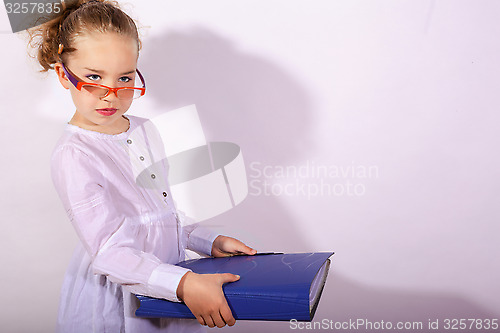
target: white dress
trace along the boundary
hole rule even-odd
[[[137,300],[132,293],[167,299],[178,302],[176,290],[181,278],[189,270],[172,265],[185,259],[185,248],[209,255],[211,251],[212,243],[218,234],[194,224],[187,225],[186,217],[176,211],[167,180],[168,166],[159,134],[151,122],[144,118],[128,115],[130,126],[126,132],[113,135],[86,130],[68,123],[53,152],[51,162],[52,179],[66,211],[81,241],[73,255],[62,286],[57,325],[57,332],[71,333],[138,332],[204,332],[205,328],[193,319],[148,319],[134,317],[137,306]]]

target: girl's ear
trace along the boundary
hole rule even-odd
[[[64,71],[61,63],[55,63],[54,65],[54,69],[62,86],[66,89],[70,89],[71,82],[68,79]]]

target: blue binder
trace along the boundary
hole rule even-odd
[[[286,321],[293,319],[300,321],[312,321],[327,277],[331,257],[334,252],[318,253],[266,254],[250,256],[242,255],[220,258],[206,258],[190,260],[182,262],[176,265],[191,269],[194,273],[233,273],[241,276],[238,281],[225,284],[223,290],[234,317],[238,320],[261,320]],[[194,318],[193,314],[185,304],[144,296],[136,295],[141,304],[134,314],[138,317],[161,317]]]

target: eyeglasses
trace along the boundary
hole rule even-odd
[[[83,82],[77,79],[76,77],[69,73],[69,70],[61,63],[64,71],[70,82],[75,86],[77,90],[82,91],[82,89],[90,93],[96,97],[100,99],[107,97],[109,94],[114,93],[117,98],[121,100],[130,100],[138,98],[144,95],[146,90],[144,78],[137,68],[136,71],[140,79],[142,84],[142,88],[136,87],[120,87],[114,88],[99,84],[95,83]]]

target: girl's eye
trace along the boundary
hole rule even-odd
[[[132,81],[132,78],[124,76],[125,77],[121,77],[119,80],[122,82],[126,83]]]
[[[87,75],[86,77],[91,80],[94,81],[99,80],[100,78],[100,76],[96,74],[90,74],[92,75]]]

